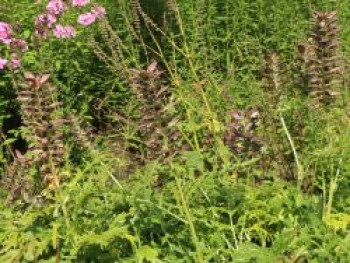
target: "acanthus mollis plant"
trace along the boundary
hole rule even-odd
[[[280,136],[282,130],[281,119],[283,119],[282,114],[282,105],[281,101],[286,94],[286,88],[288,84],[286,80],[286,71],[277,52],[273,52],[266,55],[263,71],[263,97],[264,99],[262,103],[263,110],[262,111],[262,117],[264,137],[264,142],[267,148],[266,158],[268,159],[269,165],[276,166],[280,176],[286,179],[292,179],[294,178],[288,157],[286,153],[288,148],[285,141],[285,138]]]
[[[311,57],[311,61],[309,66],[310,88],[310,95],[318,101],[324,103],[328,103],[339,94],[339,89],[343,81],[342,74],[340,48],[340,43],[338,35],[339,31],[337,13],[335,12],[316,12],[313,14],[312,29],[310,36],[310,45],[309,48],[313,49],[310,53]]]
[[[132,79],[131,85],[139,103],[138,109],[140,117],[137,123],[137,128],[144,143],[144,154],[142,157],[142,162],[154,160],[163,160],[170,156],[171,152],[175,153],[179,143],[178,138],[179,134],[174,128],[176,122],[176,118],[170,114],[172,104],[171,99],[171,93],[168,85],[163,77],[163,72],[158,69],[158,64],[155,60],[145,70],[135,69],[131,69]]]
[[[3,182],[11,189],[12,198],[17,198],[19,193],[24,194],[23,191],[30,189],[27,184],[30,181],[28,177],[30,171],[36,170],[41,177],[41,181],[47,189],[55,189],[59,187],[60,183],[60,177],[59,170],[64,158],[66,152],[63,140],[65,134],[63,125],[69,123],[68,119],[64,118],[59,115],[59,109],[61,104],[55,100],[56,87],[50,86],[48,82],[50,75],[36,75],[29,72],[24,72],[24,83],[20,86],[17,99],[21,109],[23,126],[22,136],[27,140],[29,146],[25,154],[18,151],[15,152],[14,161],[8,168],[8,173]],[[27,191],[25,195],[31,195]],[[32,194],[35,189],[31,189]]]

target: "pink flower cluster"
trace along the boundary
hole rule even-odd
[[[11,26],[8,24],[4,22],[0,22],[0,42],[1,42],[7,45],[11,43]]]
[[[0,70],[4,69],[6,65],[8,62],[8,60],[3,58],[0,58]]]
[[[58,23],[59,18],[68,8],[68,6],[79,7],[83,7],[89,4],[91,0],[72,0],[70,5],[67,0],[49,0],[49,1],[46,7],[46,12],[37,16],[35,20],[35,35],[39,38],[47,39],[51,30],[54,36],[61,39],[66,38],[74,38],[76,35],[76,29],[72,26],[65,26]],[[7,66],[12,69],[16,69],[20,67],[21,62],[21,58],[20,54],[26,52],[28,49],[28,45],[24,40],[18,39],[12,37],[12,29],[9,24],[0,21],[0,42],[10,47],[11,53],[11,59],[1,58],[0,56],[0,70],[4,69]],[[106,9],[102,6],[94,6],[89,12],[78,15],[77,23],[86,27],[99,19],[102,19],[106,17]]]
[[[35,20],[35,34],[37,37],[46,39],[47,38],[49,33],[49,29],[52,29],[62,13],[64,12],[66,8],[65,3],[61,0],[50,0],[46,8],[46,12],[47,13],[38,15]]]
[[[76,36],[76,31],[73,26],[68,26],[56,25],[56,26],[53,31],[54,35],[58,38],[71,38]]]
[[[86,5],[90,3],[90,0],[73,0],[72,3],[73,6],[79,6],[81,7]]]
[[[78,19],[78,23],[84,26],[87,26],[93,23],[98,19],[101,19],[105,17],[106,15],[106,11],[104,7],[100,6],[95,6],[97,7],[92,8],[91,12],[86,13],[79,15]]]
[[[64,2],[61,0],[50,0],[48,4],[46,10],[47,8],[47,14],[55,16],[57,16],[64,12]]]
[[[69,6],[62,0],[50,0],[46,8],[46,13],[38,16],[35,21],[35,34],[36,36],[44,39],[48,38],[49,32],[51,29],[56,38],[74,38],[76,35],[76,30],[71,26],[65,26],[56,24],[59,18],[62,14]],[[90,12],[79,15],[77,22],[83,26],[87,26],[93,23],[98,19],[103,19],[106,15],[106,11],[104,7],[100,6],[94,6]],[[76,7],[81,7],[85,6],[90,3],[90,0],[72,0],[71,6]]]
[[[21,63],[21,59],[18,53],[23,53],[27,51],[28,50],[28,46],[25,40],[14,38],[12,36],[12,29],[10,25],[4,22],[0,22],[0,42],[10,47],[11,52],[10,68],[15,69],[19,68]],[[4,58],[0,58],[0,70],[4,69],[5,67],[9,62],[8,60]]]

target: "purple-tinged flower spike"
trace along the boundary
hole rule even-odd
[[[90,3],[90,0],[73,0],[72,3],[73,6],[77,6],[81,7],[86,5]]]

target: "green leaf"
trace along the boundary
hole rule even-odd
[[[184,157],[186,161],[186,163],[189,168],[196,169],[202,171],[203,171],[204,167],[204,162],[203,157],[199,152],[193,151],[189,151],[184,153]]]
[[[145,245],[146,246],[142,246],[137,250],[136,255],[139,262],[144,262],[142,261],[146,260],[152,263],[155,262],[162,262],[157,258],[158,256],[158,251],[154,249],[149,246]]]
[[[6,139],[3,143],[3,145],[9,145],[15,142],[16,141],[18,140],[15,138],[8,138],[10,139]]]

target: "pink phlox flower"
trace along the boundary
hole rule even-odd
[[[80,6],[84,6],[88,4],[89,4],[90,0],[73,0],[72,3],[73,6],[78,6],[82,7]]]
[[[106,11],[104,7],[102,6],[97,6],[93,8],[92,7],[91,13],[95,15],[98,18],[105,18],[106,14]]]
[[[76,37],[76,31],[74,27],[70,26],[66,26],[65,28],[66,36],[70,38],[72,38]]]
[[[11,43],[11,26],[8,24],[4,22],[0,22],[0,42],[1,42],[7,45]]]
[[[50,0],[47,6],[47,10],[48,14],[54,15],[58,15],[62,13],[64,10],[64,4],[62,0]]]
[[[84,26],[87,26],[95,22],[97,17],[93,13],[89,12],[90,13],[87,13],[79,15],[78,19],[78,23]]]
[[[12,69],[16,69],[20,67],[21,63],[21,61],[20,57],[16,54],[12,54],[11,57],[11,67]]]
[[[8,62],[8,60],[3,58],[0,58],[0,69],[4,69],[6,65]]]
[[[56,16],[51,14],[47,14],[47,24],[48,28],[52,28],[53,25],[57,22],[57,18]]]
[[[19,49],[23,52],[26,52],[28,50],[28,46],[27,42],[21,39],[12,39],[11,46],[12,49]]]
[[[71,38],[76,36],[76,31],[73,26],[68,26],[56,25],[56,26],[53,31],[54,35],[58,38]]]
[[[64,38],[65,36],[65,31],[63,26],[61,25],[56,25],[56,26],[53,31],[54,35],[58,38]]]

